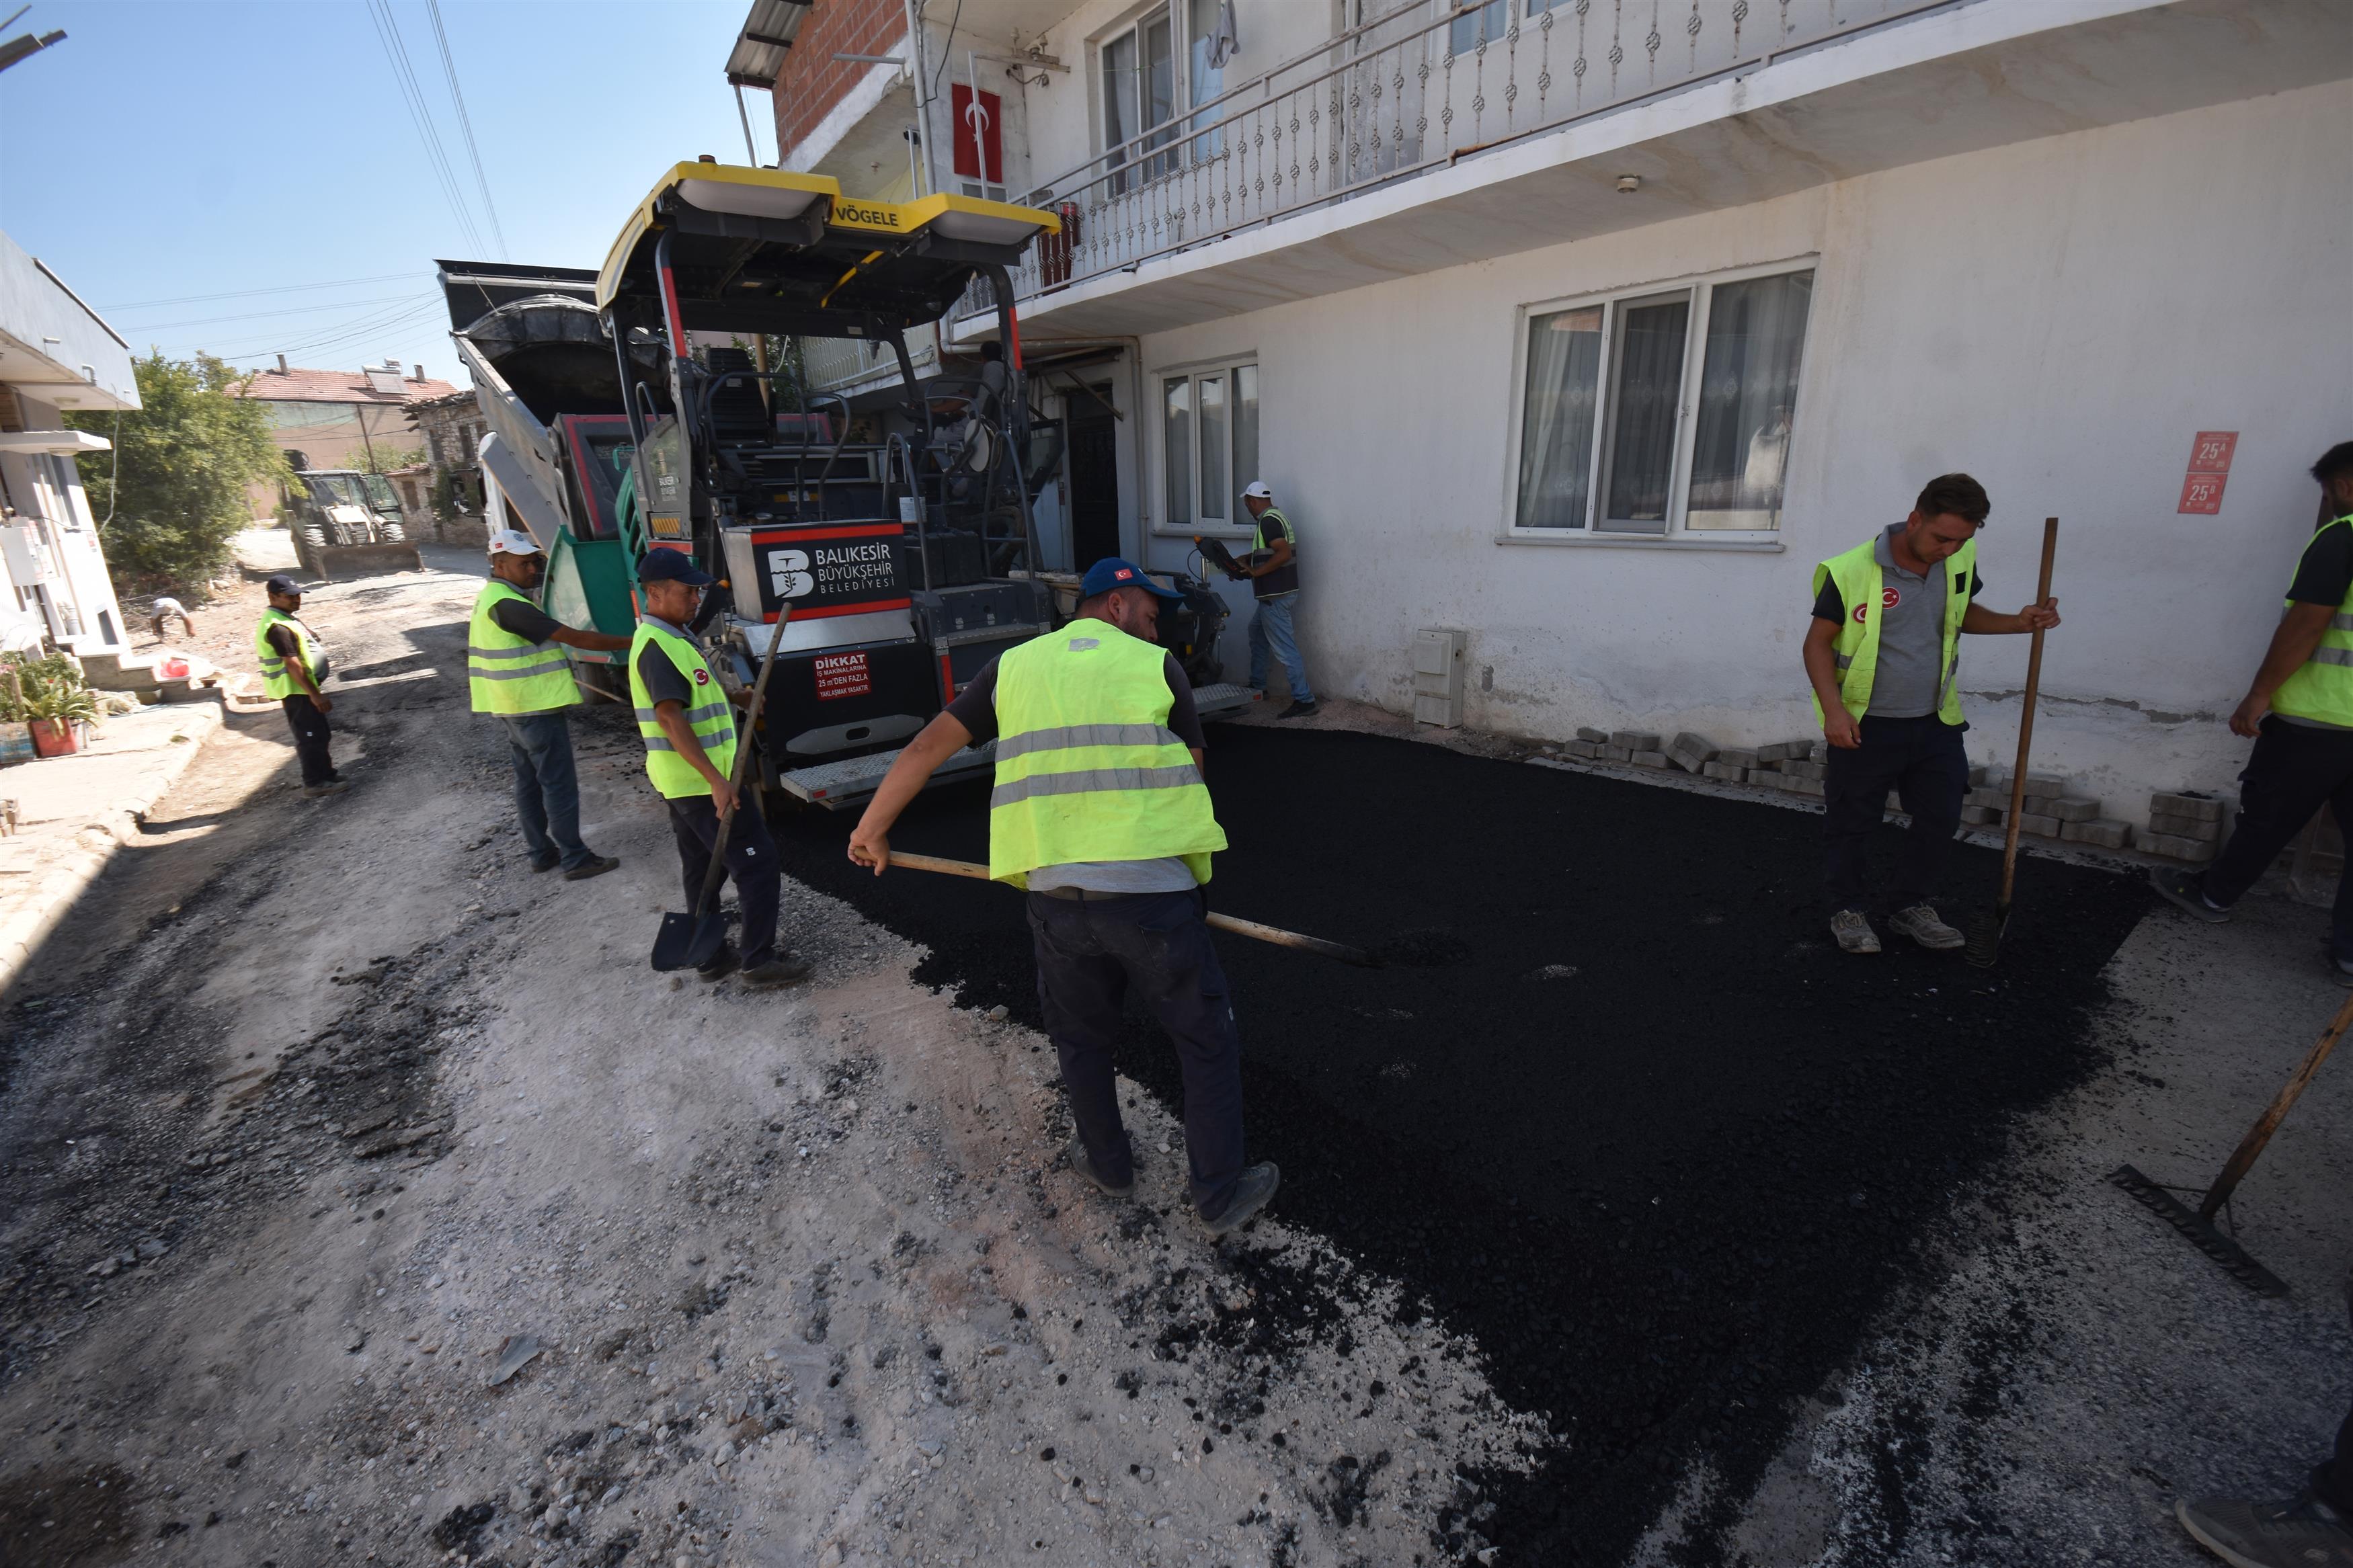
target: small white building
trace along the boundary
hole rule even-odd
[[[1246,538],[1240,487],[1265,478],[1302,534],[1302,637],[1318,690],[1409,712],[1416,629],[1466,632],[1469,724],[1555,741],[1582,726],[1701,731],[1729,746],[1817,733],[1799,658],[1815,563],[1902,518],[1927,478],[1959,468],[1985,483],[1996,510],[1978,543],[1989,605],[2008,611],[2032,597],[2043,517],[2062,519],[2056,585],[2065,620],[2046,652],[2036,762],[2137,820],[2153,789],[2228,786],[2245,752],[2222,723],[2261,657],[2318,499],[2306,468],[2353,426],[2353,5],[2332,0],[1506,0],[1458,8],[1438,0],[818,0],[776,62],[776,115],[785,166],[832,174],[857,195],[911,179],[954,191],[983,178],[1066,219],[1021,273],[1023,354],[1072,432],[1051,553],[1184,563],[1196,532]],[[2014,744],[2027,638],[1968,639],[1961,670],[1974,758],[2005,760]],[[994,328],[977,312],[946,324],[951,353]],[[904,129],[928,155],[910,176]]]
[[[126,652],[130,644],[75,457],[112,447],[106,437],[64,428],[63,411],[135,410],[141,407],[129,345],[47,268],[0,233],[0,570],[5,570],[8,594],[0,603],[0,647],[37,641],[43,632],[58,646],[78,653]]]

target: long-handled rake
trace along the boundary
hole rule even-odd
[[[2039,627],[2032,632],[2020,725],[2017,759],[2011,784],[2003,862],[1997,903],[1993,910],[1974,919],[1966,946],[1968,962],[1980,967],[1990,967],[1996,963],[2011,909],[2018,849],[2045,633]],[[2046,602],[2051,594],[2058,518],[2046,519],[2036,604]]]

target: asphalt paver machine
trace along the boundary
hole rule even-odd
[[[748,689],[778,616],[790,612],[757,725],[766,782],[806,802],[835,808],[867,797],[901,746],[1000,652],[1066,619],[1043,573],[1032,502],[1042,445],[1030,422],[1009,268],[1057,217],[1043,211],[944,194],[902,205],[846,198],[827,177],[698,162],[673,166],[631,216],[596,279],[595,298],[621,389],[630,460],[614,498],[625,544],[686,551],[723,583],[695,632]],[[843,399],[806,391],[789,368],[764,369],[759,345],[779,338],[848,339],[882,346],[897,359],[904,397],[862,441]],[[1002,378],[916,378],[904,334],[946,316],[969,291],[987,296],[1005,353]],[[1183,661],[1207,668],[1223,613],[1204,585],[1189,596],[1165,633]],[[958,754],[935,778],[982,772],[994,761],[986,745]],[[1248,695],[1229,686],[1196,692],[1206,711],[1240,707]]]

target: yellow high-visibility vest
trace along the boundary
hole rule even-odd
[[[255,644],[268,699],[278,700],[305,691],[288,672],[285,661],[271,644],[269,634],[272,626],[282,624],[293,628],[301,651],[301,664],[314,688],[320,683],[323,663],[317,638],[301,620],[272,605],[266,608],[256,628]]]
[[[2314,654],[2279,686],[2270,704],[2275,712],[2353,729],[2353,590],[2348,595],[2331,618]],[[2307,542],[2306,552],[2331,528],[2353,527],[2353,513],[2323,522]]]
[[[528,597],[505,582],[492,578],[478,596],[469,626],[469,675],[473,711],[515,715],[540,713],[570,707],[577,698],[570,661],[563,647],[553,642],[533,642],[503,629],[491,613],[498,604],[511,599],[536,609]]]
[[[1835,581],[1845,613],[1832,646],[1843,707],[1859,721],[1863,715],[1871,699],[1880,643],[1884,585],[1874,539],[1815,566],[1812,591],[1818,598],[1826,579]],[[1964,721],[1956,682],[1957,641],[1973,584],[1976,542],[1973,537],[1947,559],[1947,597],[1943,625],[1937,716],[1950,725]],[[1822,715],[1818,695],[1813,700],[1818,721]]]
[[[638,622],[628,657],[629,686],[640,737],[647,749],[647,769],[652,784],[667,799],[712,795],[710,784],[679,754],[658,723],[654,703],[638,673],[638,656],[649,645],[658,647],[687,679],[695,697],[686,705],[684,717],[712,766],[723,775],[731,777],[738,737],[731,703],[692,642],[648,620]]]
[[[1165,677],[1166,650],[1088,617],[1011,648],[999,660],[994,696],[999,728],[990,810],[990,876],[1020,887],[1038,867],[1075,862],[1183,858],[1198,883],[1209,880],[1211,854],[1228,846],[1205,784],[1186,743],[1166,726],[1175,701]]]

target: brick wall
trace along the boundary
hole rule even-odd
[[[903,0],[815,0],[788,52],[772,94],[777,142],[789,165],[796,147],[874,66],[833,60],[833,54],[903,55],[906,14]]]

